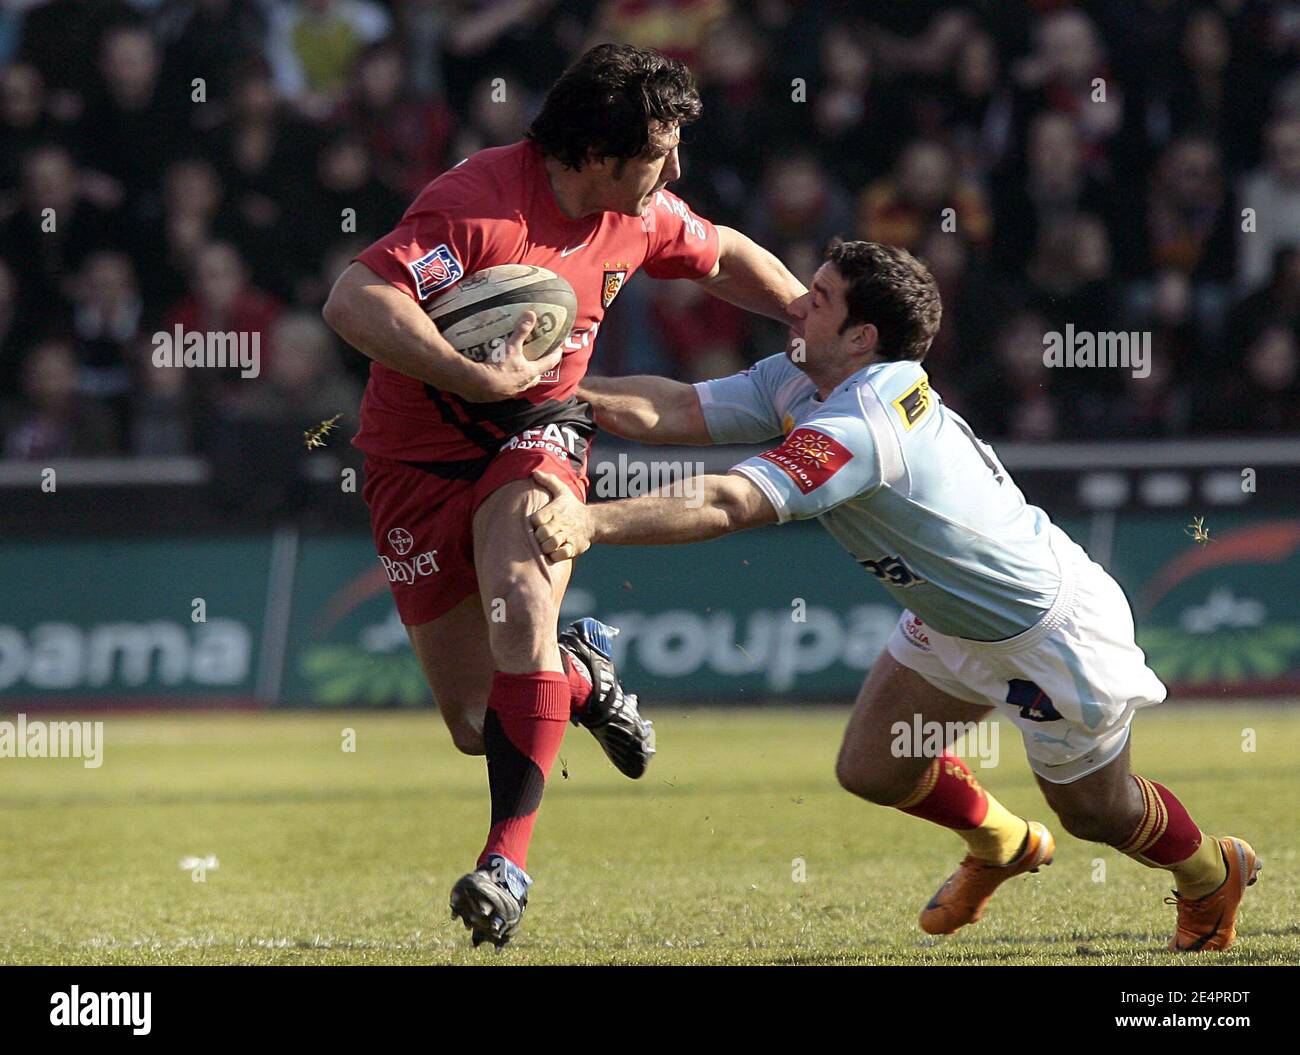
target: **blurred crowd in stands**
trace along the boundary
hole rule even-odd
[[[979,0],[975,2],[754,0],[7,0],[0,14],[0,458],[267,451],[334,413],[351,429],[368,360],[337,342],[318,314],[332,281],[357,251],[388,231],[423,184],[477,149],[516,141],[548,85],[584,47],[609,39],[651,46],[689,62],[700,84],[705,115],[684,134],[680,193],[700,214],[750,233],[807,281],[833,237],[877,239],[907,247],[927,262],[943,290],[944,324],[927,363],[936,388],[990,439],[1136,438],[1300,433],[1300,3],[1283,0]],[[781,327],[751,318],[682,281],[630,283],[602,328],[594,367],[603,373],[660,372],[691,380],[730,372],[783,347]],[[260,334],[262,376],[153,367],[151,335],[175,327]],[[1043,334],[1072,324],[1077,330],[1150,332],[1151,371],[1045,367]]]

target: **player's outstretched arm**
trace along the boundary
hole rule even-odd
[[[578,396],[591,404],[598,427],[615,435],[645,443],[703,445],[712,443],[694,385],[657,376],[633,376],[617,378],[588,377],[579,385]]]
[[[718,230],[720,246],[718,262],[711,274],[695,281],[709,293],[744,309],[798,328],[800,321],[789,314],[787,308],[790,303],[807,292],[806,288],[777,257],[737,230],[719,225]]]
[[[596,543],[615,545],[665,545],[703,541],[748,528],[777,522],[777,511],[753,483],[740,474],[712,475],[691,478],[689,495],[682,484],[677,487],[681,495],[651,495],[588,506],[580,503],[558,478],[537,470],[532,476],[552,496],[549,502],[528,517],[539,547],[550,564],[573,559]]]
[[[339,277],[322,312],[325,321],[345,340],[372,359],[396,371],[473,402],[488,402],[511,398],[538,383],[542,373],[558,365],[564,350],[560,346],[541,359],[530,361],[522,355],[522,345],[536,320],[529,312],[522,316],[500,359],[479,365],[463,356],[446,341],[423,309],[412,299],[363,264],[353,263]]]

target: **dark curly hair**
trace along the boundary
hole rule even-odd
[[[928,269],[907,251],[899,248],[869,241],[843,241],[832,246],[827,258],[846,280],[847,315],[841,333],[851,326],[869,323],[877,327],[879,335],[879,354],[886,359],[922,361],[927,353],[940,324],[942,310],[938,286]]]
[[[619,44],[604,44],[593,47],[566,70],[550,89],[541,109],[525,134],[547,156],[556,158],[569,168],[580,169],[592,158],[614,158],[623,161],[641,155],[651,147],[650,124],[656,121],[685,125],[699,118],[702,106],[692,74],[684,64],[648,49]]]

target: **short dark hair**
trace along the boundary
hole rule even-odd
[[[566,70],[550,89],[540,110],[525,135],[546,155],[557,159],[569,168],[580,169],[591,158],[631,159],[647,151],[651,143],[649,125],[655,121],[685,125],[699,118],[702,104],[692,75],[686,65],[649,49],[620,44],[604,44],[593,47]]]
[[[879,354],[886,359],[923,361],[940,324],[942,309],[937,283],[926,267],[904,249],[868,241],[843,241],[832,246],[827,257],[846,281],[847,316],[840,333],[852,326],[870,323],[877,328],[879,335]]]

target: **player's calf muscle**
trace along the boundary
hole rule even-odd
[[[1039,788],[1067,832],[1081,840],[1119,846],[1130,838],[1143,813],[1142,795],[1130,775],[1128,746],[1110,764],[1074,783],[1062,785],[1052,784],[1038,777]]]
[[[960,723],[980,721],[990,710],[950,697],[896,661],[887,651],[879,657],[860,693],[836,762],[836,774],[841,786],[851,793],[884,806],[901,801],[912,792],[934,758],[917,752],[898,753],[893,748],[897,721],[910,728],[918,715],[923,722],[936,722],[945,729],[954,728]]]

